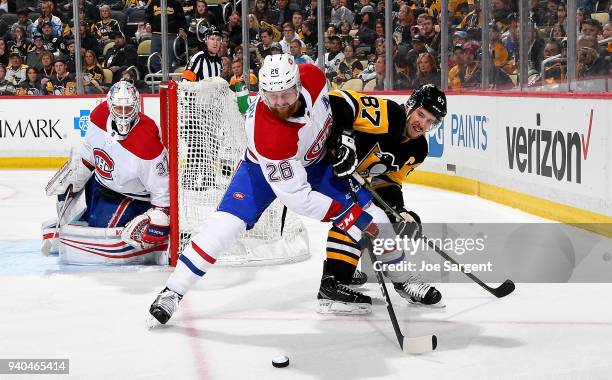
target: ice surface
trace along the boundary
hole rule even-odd
[[[372,315],[355,317],[320,316],[314,311],[323,258],[326,225],[307,220],[314,256],[306,262],[273,267],[245,268],[213,268],[184,299],[178,312],[168,325],[149,332],[145,327],[146,310],[170,273],[167,267],[128,267],[122,268],[62,266],[38,253],[40,222],[53,216],[54,204],[42,191],[52,171],[0,171],[0,288],[2,292],[0,327],[0,358],[70,358],[70,378],[89,379],[492,379],[612,379],[612,306],[609,300],[611,284],[518,284],[515,293],[503,299],[495,299],[474,284],[438,284],[448,305],[443,311],[408,307],[396,294],[391,294],[404,335],[438,334],[439,349],[428,355],[406,356],[399,349],[377,286],[368,284],[367,294],[376,297]],[[410,204],[426,221],[537,222],[539,218],[474,197],[412,185],[406,191]],[[286,354],[292,363],[286,368],[272,368],[271,359]],[[612,266],[612,262],[603,260],[600,265]]]

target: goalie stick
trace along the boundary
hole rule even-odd
[[[498,298],[501,298],[507,296],[515,290],[515,284],[510,279],[506,279],[502,284],[495,288],[489,286],[473,274],[464,270],[462,266],[455,260],[440,248],[436,246],[434,242],[422,234],[416,237],[422,239],[437,253],[445,259],[461,268],[461,272],[465,274],[469,278],[483,288]],[[384,201],[372,187],[368,181],[356,173],[353,173],[353,177],[372,194],[375,199],[389,212],[397,218],[402,219],[401,215]]]
[[[426,335],[415,337],[405,337],[402,333],[398,323],[394,309],[381,272],[374,270],[382,293],[385,299],[387,311],[391,320],[396,337],[403,352],[407,354],[420,354],[430,352],[436,349],[437,345],[437,337],[434,335]],[[368,243],[366,248],[373,266],[377,261],[377,259],[373,252],[370,239],[366,239]],[[349,177],[349,181],[351,189],[351,195],[355,203],[357,203],[357,199],[353,182]]]
[[[73,185],[69,184],[67,189],[63,204],[58,213],[58,219],[51,238],[44,241],[41,248],[41,252],[44,256],[48,256],[51,249],[56,240],[59,239],[59,231],[68,208],[72,203],[75,197],[75,193],[73,191]]]

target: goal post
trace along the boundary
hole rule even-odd
[[[233,170],[244,156],[246,141],[243,116],[238,109],[235,93],[231,91],[227,82],[221,78],[211,78],[198,82],[169,82],[160,88],[160,120],[163,142],[169,153],[170,201],[170,265],[175,266],[182,249],[197,230],[206,216],[214,212],[232,178]],[[285,219],[281,203],[275,200],[263,214],[255,226],[250,230],[227,252],[216,261],[222,265],[239,265],[243,266],[266,265],[305,260],[310,256],[307,232],[302,222],[295,214],[288,212]]]

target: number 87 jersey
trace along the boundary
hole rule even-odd
[[[422,135],[415,139],[409,139],[406,135],[407,114],[404,106],[390,100],[353,91],[332,90],[330,94],[330,102],[333,118],[333,125],[331,141],[344,130],[353,130],[355,134],[356,151],[358,160],[357,172],[364,177],[379,177],[374,180],[374,184],[401,185],[406,176],[419,165],[423,162],[428,152],[428,146],[426,136]]]

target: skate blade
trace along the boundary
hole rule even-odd
[[[371,305],[366,303],[346,303],[337,301],[329,300],[319,300],[317,313],[322,314],[350,315],[359,315],[371,313]]]
[[[148,315],[147,320],[146,318],[145,324],[148,330],[151,330],[162,324],[152,315]]]
[[[406,299],[406,302],[407,300],[409,306],[413,307],[431,309],[441,309],[446,307],[446,305],[442,299],[438,303],[429,305],[414,301],[410,299]]]

